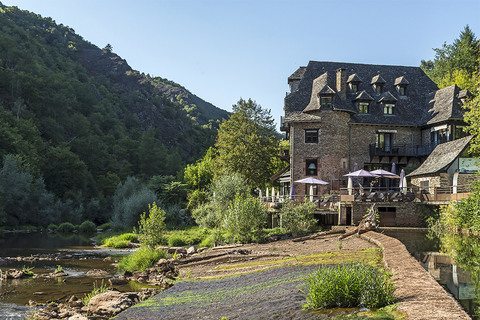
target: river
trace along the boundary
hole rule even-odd
[[[0,270],[4,272],[10,269],[32,268],[33,272],[37,274],[48,274],[60,268],[69,275],[61,278],[32,278],[0,281],[0,319],[22,319],[30,309],[26,306],[31,299],[41,304],[75,295],[80,298],[92,291],[94,282],[99,287],[103,282],[108,285],[108,278],[117,273],[111,257],[128,254],[129,250],[103,249],[94,246],[92,235],[78,234],[53,234],[34,232],[36,233],[0,233]],[[107,274],[99,277],[87,276],[87,272],[93,269],[105,270]],[[132,283],[127,285],[114,287],[122,291],[135,291],[140,289]]]

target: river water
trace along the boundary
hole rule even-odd
[[[48,274],[60,268],[69,275],[61,278],[31,278],[0,281],[0,319],[22,319],[30,309],[26,306],[31,299],[41,304],[75,295],[79,298],[92,291],[94,283],[98,286],[108,283],[108,279],[116,274],[116,268],[109,256],[116,256],[128,254],[129,250],[112,250],[95,247],[90,235],[78,234],[70,234],[66,235],[41,233],[0,233],[0,269],[4,272],[10,269],[32,268],[33,272],[37,274]],[[107,275],[97,277],[87,276],[87,272],[93,269],[98,269],[106,271]],[[122,291],[134,291],[140,289],[132,283],[124,286],[115,286]]]

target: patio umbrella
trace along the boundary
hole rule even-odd
[[[267,186],[266,191],[266,202],[268,202],[269,194],[269,189]]]
[[[353,171],[358,171],[358,163],[355,162]]]
[[[259,198],[262,199],[262,191],[263,190],[259,189]]]
[[[291,186],[290,195],[290,199],[293,200],[295,199],[294,194],[294,185],[292,182]]]
[[[348,177],[348,183],[347,185],[348,195],[352,195],[353,193],[353,184],[352,177]]]
[[[329,184],[329,183],[322,180],[311,177],[307,177],[309,178],[306,178],[295,181],[293,181],[297,183],[314,184],[321,185],[325,185]]]
[[[314,197],[313,192],[313,185],[310,185],[310,202],[313,202],[313,195]]]
[[[361,169],[356,171],[355,171],[345,175],[344,176],[355,178],[364,177],[377,177],[377,175],[371,173],[365,170]]]
[[[392,173],[396,174],[396,165],[394,161],[392,164],[391,171]]]
[[[376,169],[378,170],[370,171],[370,173],[375,175],[376,176],[381,177],[396,178],[400,178],[396,174],[382,169]]]
[[[400,175],[400,179],[399,188],[401,193],[406,193],[407,185],[407,183],[404,169],[402,169]]]
[[[271,196],[272,194],[272,202],[275,202],[275,190],[273,186],[272,188],[271,192],[272,190]]]

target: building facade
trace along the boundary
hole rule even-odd
[[[440,90],[419,67],[393,66],[311,61],[306,67],[301,67],[290,76],[288,80],[291,90],[285,99],[285,116],[282,120],[281,128],[290,141],[290,176],[291,182],[310,176],[329,182],[329,191],[338,189],[347,184],[344,175],[353,170],[355,164],[361,169],[371,170],[381,168],[390,170],[392,163],[396,164],[398,170],[408,167],[418,167],[432,151],[436,145],[465,136],[462,130],[464,124],[463,119],[462,100],[467,94],[454,85]],[[295,196],[305,194],[306,189],[304,185],[294,184]]]

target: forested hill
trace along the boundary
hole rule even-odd
[[[154,175],[174,175],[187,164],[198,159],[213,142],[219,122],[229,114],[204,101],[176,83],[157,77],[152,77],[131,69],[125,60],[111,52],[111,48],[101,49],[85,40],[71,29],[50,19],[13,7],[7,7],[0,3],[0,156],[2,163],[7,155],[14,155],[19,166],[35,177],[45,180],[46,189],[61,199],[75,198],[80,194],[85,198],[100,198],[112,195],[117,185],[131,175],[146,181]]]

